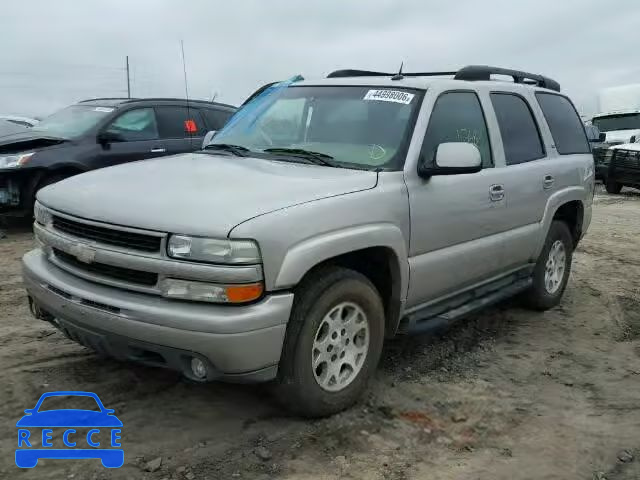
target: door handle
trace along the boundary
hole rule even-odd
[[[553,176],[548,174],[549,175],[545,175],[543,181],[543,188],[546,190],[552,188],[555,180]]]
[[[166,149],[164,148],[152,148],[150,151],[150,153],[165,153],[166,151]]]
[[[492,185],[489,190],[490,196],[490,200],[496,202],[494,201],[499,201],[503,200],[505,196],[505,192],[504,187],[503,185]]]

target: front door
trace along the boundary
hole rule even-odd
[[[105,130],[117,140],[99,146],[96,158],[92,163],[92,168],[98,168],[167,155],[167,148],[165,144],[160,138],[154,108],[136,108],[124,112],[115,119]]]
[[[410,252],[410,282],[407,303],[409,309],[453,293],[503,272],[502,233],[500,219],[505,213],[504,174],[494,167],[487,127],[481,104],[474,91],[454,91],[441,94],[435,103],[421,150],[420,161],[433,163],[438,144],[448,142],[469,142],[475,144],[481,152],[483,169],[476,174],[443,175],[424,179],[414,175],[407,175],[411,221]]]

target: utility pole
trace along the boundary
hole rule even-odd
[[[127,54],[126,59],[126,65],[127,85],[127,98],[131,98],[130,81],[130,74],[129,61],[129,57]]]

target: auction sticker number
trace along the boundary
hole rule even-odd
[[[415,95],[413,94],[401,91],[386,89],[379,89],[377,90],[369,90],[364,97],[364,100],[371,101],[384,101],[405,104],[410,104],[413,99]]]

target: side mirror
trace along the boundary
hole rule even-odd
[[[631,136],[629,144],[630,143],[636,143],[637,139],[637,137],[638,136],[635,135]]]
[[[112,131],[106,130],[99,133],[97,139],[98,143],[105,145],[110,143],[119,142],[123,141],[123,138],[118,134]]]
[[[482,168],[482,163],[480,151],[474,144],[465,142],[451,142],[439,144],[436,152],[434,166],[421,165],[418,172],[421,177],[429,177],[435,175],[443,175],[466,174],[479,172]]]
[[[597,126],[593,125],[586,125],[585,127],[585,131],[587,135],[588,141],[591,143],[596,143],[601,142],[601,139],[602,135],[604,135],[606,139],[606,134],[605,134],[601,134]]]
[[[212,130],[207,132],[204,137],[201,148],[203,149],[210,143],[217,132],[216,130]]]
[[[606,133],[603,132],[599,134],[599,141],[601,142],[605,142],[606,140]]]

